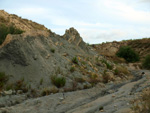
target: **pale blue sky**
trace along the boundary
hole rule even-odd
[[[48,28],[52,30],[54,32],[58,34],[63,35],[66,29],[73,27],[78,30],[84,41],[90,43],[98,43],[117,40],[117,41],[129,39],[134,39],[139,38],[150,37],[150,0],[94,0],[0,0],[0,9],[3,9],[8,12],[12,14],[17,14],[17,15],[37,22],[44,25]]]

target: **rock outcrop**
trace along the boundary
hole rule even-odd
[[[5,72],[6,74],[11,76],[8,83],[11,84],[23,79],[26,84],[31,87],[37,89],[41,89],[44,87],[48,87],[52,85],[51,78],[52,75],[65,77],[66,81],[66,91],[72,88],[74,91],[74,82],[77,82],[76,88],[82,89],[87,86],[91,86],[89,82],[91,78],[90,76],[94,73],[101,75],[102,70],[101,66],[97,66],[95,60],[95,56],[99,57],[97,53],[91,50],[91,47],[88,47],[81,37],[77,30],[73,28],[68,29],[63,36],[58,35],[49,30],[43,26],[31,21],[17,17],[19,16],[9,14],[3,11],[0,11],[0,18],[4,20],[4,21],[0,23],[6,24],[6,20],[8,24],[14,23],[15,27],[25,31],[24,33],[16,35],[8,34],[5,40],[0,47],[0,72]],[[73,62],[73,58],[77,58],[78,64]],[[95,62],[95,64],[89,65],[91,62]],[[43,83],[40,82],[42,79]],[[80,81],[82,83],[77,83]],[[73,71],[70,69],[73,68]],[[87,75],[84,77],[82,76]]]
[[[67,41],[68,39],[68,42],[80,47],[83,49],[84,49],[88,48],[86,46],[86,44],[82,39],[80,35],[76,29],[72,28],[68,29],[70,30],[66,30],[65,34],[63,35],[63,39],[64,37]]]

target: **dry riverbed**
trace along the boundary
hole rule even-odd
[[[142,72],[142,70],[140,71],[133,71],[134,79],[130,80],[124,82],[119,84],[109,83],[105,85],[100,83],[96,86],[90,89],[83,90],[71,92],[54,94],[47,96],[31,99],[26,99],[26,95],[17,96],[19,97],[15,96],[9,97],[11,96],[1,97],[0,100],[0,113],[124,113],[131,112],[131,106],[132,106],[131,102],[134,98],[138,97],[141,91],[145,88],[149,87],[150,85],[150,81],[149,76],[150,78],[150,72],[145,70],[146,75],[139,79],[138,78],[137,76]],[[18,99],[18,103],[11,104],[15,100],[12,99]],[[6,103],[6,104],[11,103],[8,107],[2,105]]]

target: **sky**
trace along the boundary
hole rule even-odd
[[[26,18],[42,24],[56,33],[60,35],[64,34],[66,29],[73,27],[78,31],[83,39],[86,43],[95,44],[104,42],[117,41],[132,39],[136,39],[150,37],[150,0],[0,0],[0,8],[6,11],[11,14],[15,14],[23,18]]]

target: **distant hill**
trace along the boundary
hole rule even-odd
[[[144,38],[142,39],[128,40],[117,42],[118,41],[111,42],[107,42],[105,43],[92,45],[93,48],[94,46],[94,48],[98,53],[103,55],[111,59],[112,57],[112,60],[115,59],[116,55],[116,53],[122,45],[123,46],[129,46],[137,52],[140,56],[141,60],[147,55],[150,54],[150,38]]]
[[[4,11],[5,10],[0,10],[0,24],[11,25],[13,25],[20,29],[25,31],[40,30],[46,30],[44,31],[49,30],[45,27],[43,26],[45,25],[41,25],[37,23],[30,20],[24,19],[20,17],[18,17],[18,16],[14,14],[10,14]]]

